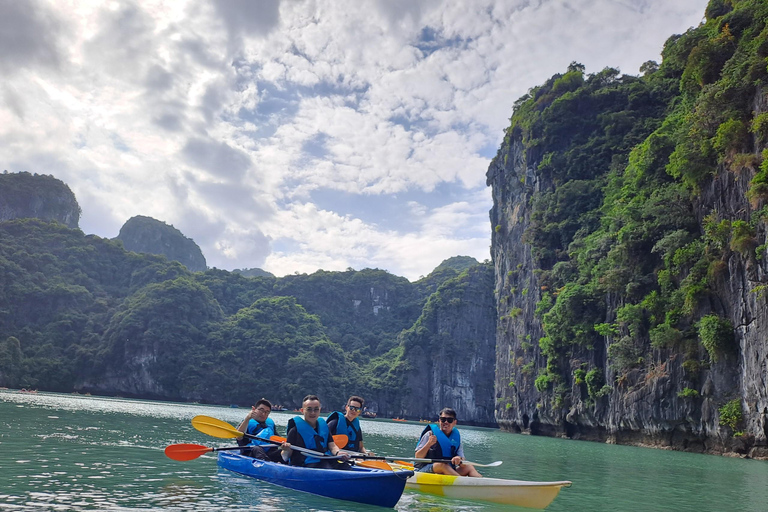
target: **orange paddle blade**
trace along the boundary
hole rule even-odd
[[[356,460],[355,464],[362,467],[372,468],[375,469],[392,470],[392,467],[387,463],[383,461],[377,460]]]
[[[410,462],[399,460],[395,460],[394,462],[399,465],[404,466],[408,468],[412,469],[414,468],[414,464]]]
[[[214,449],[206,446],[195,444],[173,444],[175,445],[170,445],[165,448],[165,455],[172,459],[179,461],[187,461],[195,459],[206,453],[212,452]]]

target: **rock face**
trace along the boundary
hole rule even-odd
[[[63,224],[72,229],[78,229],[81,210],[73,193],[67,185],[52,176],[47,175],[31,174],[27,172],[7,173],[0,174],[0,222],[20,218],[38,218],[48,221],[55,221]]]
[[[184,236],[179,230],[165,223],[146,216],[135,216],[127,221],[121,229],[117,239],[122,241],[126,250],[142,253],[165,255],[169,260],[178,261],[194,272],[203,271],[207,269],[206,261],[200,249],[194,241]]]
[[[619,375],[608,366],[608,340],[591,347],[578,348],[568,355],[571,373],[578,368],[577,361],[589,361],[589,366],[604,369],[598,385],[611,384],[611,389],[591,401],[586,394],[586,385],[567,375],[565,404],[553,404],[553,391],[538,391],[534,384],[537,375],[548,365],[536,342],[546,334],[534,312],[542,294],[533,252],[523,235],[531,225],[531,197],[537,192],[554,190],[555,185],[538,171],[541,155],[525,149],[519,138],[513,138],[501,150],[488,169],[487,180],[492,189],[494,205],[490,213],[493,231],[492,249],[498,317],[496,360],[496,420],[502,429],[626,444],[660,446],[689,451],[715,453],[733,452],[763,458],[768,457],[768,312],[765,289],[768,279],[768,255],[763,245],[762,254],[729,252],[724,268],[713,284],[714,291],[697,304],[697,317],[713,312],[731,321],[738,350],[704,366],[694,379],[682,365],[691,354],[674,347],[654,351],[655,363]],[[694,215],[702,226],[705,216],[716,210],[721,218],[747,220],[762,205],[749,204],[746,194],[756,169],[747,165],[735,170],[721,163],[715,176],[706,183],[694,206]],[[719,409],[734,399],[741,404],[743,418],[739,427],[743,435],[733,437],[733,430],[725,427]],[[615,318],[620,301],[608,294],[606,322]],[[763,93],[753,102],[755,117],[768,110]],[[765,222],[756,223],[755,241],[766,240]],[[707,353],[699,346],[693,359],[707,361]],[[686,396],[680,391],[690,386],[700,394]],[[755,154],[760,154],[767,146],[755,140]]]
[[[405,389],[410,390],[403,402],[402,416],[412,419],[434,419],[442,407],[453,407],[462,422],[484,425],[494,425],[494,405],[495,329],[496,317],[492,291],[493,269],[489,264],[481,264],[446,282],[431,296],[414,326],[401,335],[404,351],[403,358],[408,361]]]

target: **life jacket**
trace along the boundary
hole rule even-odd
[[[288,427],[288,431],[294,426],[304,443],[305,448],[326,454],[330,454],[328,450],[328,445],[331,438],[329,430],[326,421],[322,418],[318,418],[317,423],[317,431],[299,415],[289,420]],[[320,462],[322,460],[304,453],[305,460],[305,464],[311,464]]]
[[[437,459],[451,459],[456,455],[461,444],[460,434],[457,428],[452,429],[450,436],[446,436],[440,429],[438,425],[434,424],[429,424],[422,432],[419,438],[420,440],[427,432],[431,431],[437,438],[438,442],[431,447],[424,458]],[[425,466],[430,463],[415,463],[414,465],[417,469]]]
[[[331,434],[340,435],[346,435],[348,438],[348,442],[345,447],[352,451],[358,451],[359,453],[362,434],[360,424],[358,418],[355,418],[350,424],[344,414],[339,411],[334,411],[327,417],[326,422],[329,422],[335,418],[337,418],[336,431]]]
[[[268,439],[272,436],[276,435],[276,427],[274,422],[271,418],[267,418],[264,422],[258,422],[251,418],[249,421],[246,431],[248,434],[257,436],[263,438]],[[274,443],[270,443],[251,439],[248,445],[254,446],[271,447],[275,447]]]

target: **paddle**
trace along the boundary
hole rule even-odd
[[[413,465],[408,462],[435,463],[450,463],[451,459],[438,459],[416,458],[389,457],[385,456],[374,456],[368,455],[358,452],[348,452],[355,458],[366,460],[380,460],[401,463],[404,465]],[[479,467],[495,467],[501,465],[504,461],[495,461],[491,463],[485,464],[467,461],[462,461],[462,463]]]
[[[194,428],[208,435],[220,438],[233,438],[244,437],[278,445],[285,441],[279,441],[260,437],[249,434],[245,434],[235,428],[230,424],[212,417],[201,415],[197,415],[192,420],[192,424]],[[299,447],[291,446],[292,449],[317,458],[329,458],[338,459],[338,456],[327,456],[323,453]]]
[[[334,442],[340,449],[344,447],[348,442],[348,436],[344,435],[333,435],[332,437]],[[286,442],[287,440],[286,438],[281,436],[273,435],[269,439],[273,441]]]
[[[176,444],[165,447],[165,455],[174,460],[181,461],[187,461],[195,459],[207,453],[230,450],[237,450],[245,448],[241,446],[227,447],[207,447],[203,445],[193,444]],[[332,459],[337,460],[341,457],[335,456],[328,456],[309,450],[294,448],[294,449],[307,452],[320,459]]]

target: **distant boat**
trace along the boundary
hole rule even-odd
[[[272,411],[286,411],[289,410],[281,405],[277,405],[272,407]]]
[[[408,420],[401,418],[392,418],[393,421],[404,422],[408,421]]]
[[[238,408],[240,407],[236,404],[232,404],[231,403],[230,408]]]

